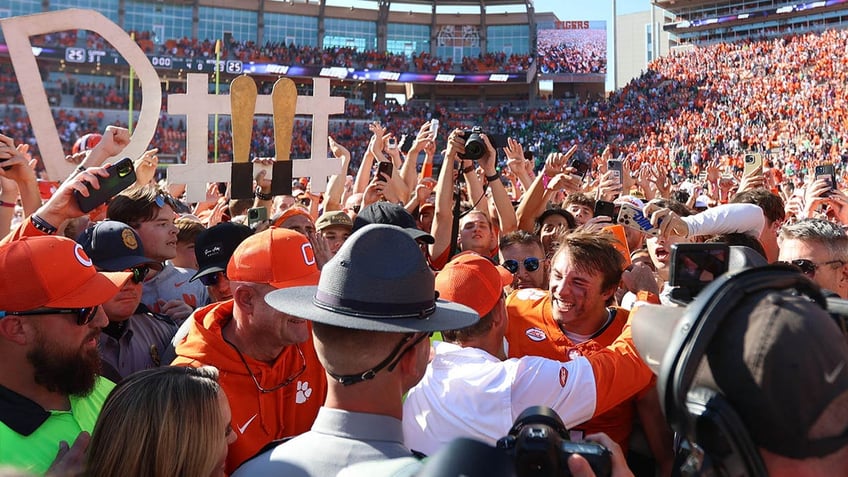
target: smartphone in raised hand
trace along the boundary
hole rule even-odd
[[[90,183],[85,183],[87,187],[89,195],[87,197],[76,191],[74,193],[80,209],[84,213],[89,212],[110,199],[131,185],[136,181],[136,176],[132,159],[127,157],[110,166],[105,170],[109,173],[108,177],[98,177],[99,185],[99,189],[94,189]]]
[[[744,172],[744,176],[749,176],[754,173],[758,170],[761,170],[763,166],[763,162],[761,154],[757,153],[748,153],[743,156]]]
[[[387,177],[391,178],[393,171],[393,163],[389,161],[381,161],[378,165],[377,176],[377,180],[381,181],[385,181],[385,180],[382,174],[386,174]]]
[[[645,217],[640,209],[627,203],[622,203],[617,222],[624,226],[643,233],[653,236],[658,236],[660,231],[659,227],[654,227],[651,223],[649,218]]]

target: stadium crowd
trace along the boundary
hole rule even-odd
[[[492,52],[482,53],[476,57],[463,57],[461,63],[454,64],[453,59],[436,57],[424,52],[408,55],[372,50],[362,51],[352,47],[331,47],[323,48],[305,45],[286,44],[282,42],[270,42],[260,45],[253,41],[231,38],[221,44],[221,59],[226,60],[239,60],[243,62],[264,62],[291,65],[369,69],[383,69],[393,71],[474,73],[479,72],[524,72],[530,68],[534,58],[528,54],[506,54],[502,52]],[[170,55],[185,58],[216,58],[216,40],[207,39],[201,40],[191,38],[167,39],[158,44],[154,42],[152,32],[130,32],[135,35],[135,40],[145,53],[155,55]],[[30,41],[36,46],[66,47],[81,46],[97,49],[107,49],[110,45],[94,32],[87,32],[82,39],[75,30],[57,33],[37,36]]]
[[[750,439],[743,457],[751,475],[841,475],[848,470],[848,381],[845,324],[824,311],[825,294],[848,300],[848,198],[843,175],[846,155],[845,30],[712,46],[656,60],[650,70],[610,97],[552,102],[549,107],[523,112],[504,103],[478,115],[442,105],[368,106],[358,111],[364,119],[333,120],[328,138],[310,138],[308,121],[296,119],[292,156],[308,155],[312,141],[327,141],[340,170],[317,195],[306,178],[293,178],[291,194],[276,195],[263,171],[254,176],[251,198],[232,197],[230,184],[209,184],[206,201],[188,202],[184,186],[157,179],[158,151],[183,147],[185,124],[163,113],[151,150],[134,160],[135,182],[87,208],[81,199],[107,190],[105,162],[129,144],[129,131],[98,116],[57,109],[57,126],[64,142],[75,142],[74,172],[46,195],[39,187],[38,151],[23,106],[4,105],[0,162],[0,465],[54,475],[376,475],[369,461],[391,460],[414,469],[438,464],[460,437],[493,447],[529,406],[547,405],[560,419],[543,422],[607,448],[615,477],[676,475],[673,467],[705,456],[724,466],[727,447],[708,440],[687,419],[666,420],[674,405],[655,383],[678,378],[688,400],[712,390],[739,415],[726,439]],[[721,291],[735,283],[711,263],[678,261],[675,244],[726,243],[730,272],[791,277],[737,299],[694,364],[710,368],[672,375],[652,357],[670,360],[675,331],[707,333],[685,322],[707,309],[732,294],[708,296],[686,308],[689,271]],[[253,129],[251,153],[259,163],[274,154],[272,120],[260,118]],[[577,454],[561,464],[578,476],[595,475]],[[232,144],[225,121],[215,142],[228,155]],[[469,142],[460,129],[482,126],[479,143]],[[455,460],[503,466],[496,457]],[[666,329],[647,340],[639,332],[651,327]],[[101,132],[82,146],[76,139],[95,130]],[[507,138],[503,148],[491,144],[498,134]],[[816,168],[831,165],[833,176]]]
[[[543,74],[585,74],[590,73],[601,74],[606,73],[607,46],[606,41],[606,30],[600,29],[556,29],[554,30],[540,30],[538,44],[539,72]]]

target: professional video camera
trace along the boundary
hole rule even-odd
[[[465,153],[460,155],[460,159],[471,160],[475,160],[479,159],[485,155],[487,148],[480,134],[486,134],[491,144],[496,150],[507,146],[507,141],[505,136],[486,133],[483,132],[481,127],[475,125],[470,131],[466,130],[462,131],[461,136],[465,141]]]
[[[505,450],[514,459],[516,475],[520,477],[532,476],[537,477],[571,476],[567,463],[569,457],[573,454],[578,454],[587,459],[597,477],[611,476],[611,455],[608,449],[602,445],[592,442],[573,442],[569,440],[568,432],[559,416],[550,408],[543,406],[534,406],[527,409],[519,415],[508,434],[497,442],[497,447]]]

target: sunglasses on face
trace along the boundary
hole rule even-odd
[[[146,277],[150,270],[150,267],[145,265],[133,267],[127,270],[132,273],[131,279],[133,283],[138,284],[142,283]]]
[[[842,260],[833,260],[817,264],[811,260],[807,259],[798,259],[787,262],[779,262],[781,263],[793,265],[799,269],[804,274],[810,278],[813,278],[820,267],[829,265],[838,264],[842,265],[846,262]]]
[[[100,305],[92,307],[63,309],[53,308],[40,308],[28,311],[18,312],[7,312],[8,315],[27,316],[54,314],[67,314],[76,315],[76,322],[78,326],[83,326],[91,322],[94,318]]]
[[[523,264],[525,270],[529,272],[533,272],[539,269],[540,265],[540,259],[535,257],[529,257],[524,259]],[[517,273],[519,270],[519,261],[512,259],[508,259],[510,260],[505,260],[501,265],[513,274]]]
[[[222,271],[218,271],[218,272],[199,277],[199,279],[203,285],[208,286],[213,286],[217,285],[221,277],[226,278],[226,274]]]

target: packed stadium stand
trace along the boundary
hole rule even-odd
[[[334,18],[325,18],[324,49],[316,47],[301,30],[274,33],[287,38],[267,38],[268,44],[234,39],[239,35],[260,38],[258,32],[231,20],[222,56],[228,58],[259,56],[296,62],[308,57],[322,66],[349,62],[379,62],[384,71],[431,68],[421,61],[435,53],[442,63],[455,59],[451,68],[457,78],[483,65],[501,72],[488,74],[480,84],[411,82],[414,92],[403,105],[390,94],[402,82],[333,80],[333,94],[347,97],[344,117],[331,119],[330,134],[353,151],[353,169],[367,146],[369,121],[381,121],[396,135],[413,134],[422,123],[433,117],[441,117],[445,128],[480,126],[486,131],[515,137],[539,158],[549,151],[565,151],[574,143],[595,154],[611,143],[617,154],[629,157],[633,167],[651,163],[678,175],[696,173],[703,162],[714,158],[735,166],[744,150],[761,150],[788,170],[804,170],[811,161],[848,159],[848,134],[846,130],[846,31],[832,26],[826,18],[841,18],[845,11],[827,10],[817,23],[797,12],[787,16],[787,25],[800,31],[764,36],[764,30],[739,30],[737,42],[715,42],[738,23],[712,30],[691,26],[688,47],[651,63],[648,71],[608,97],[590,89],[539,98],[536,81],[548,73],[537,68],[537,48],[530,40],[541,26],[488,25],[488,51],[472,35],[448,48],[428,44],[429,33],[408,33],[403,51],[391,51],[397,28],[389,24],[385,53],[375,54],[376,36],[369,33],[363,46],[332,45]],[[40,62],[62,140],[68,149],[78,136],[114,124],[126,124],[127,91],[126,70],[118,66],[97,71],[89,65],[73,65],[44,58]],[[157,30],[131,20],[141,6],[177,12],[183,7],[128,2],[123,27],[137,32],[136,41],[155,55],[177,47],[183,54],[214,62],[214,41],[185,40],[192,29],[207,33],[202,20],[178,27],[175,19],[166,41]],[[0,128],[17,140],[35,145],[11,66],[4,60],[0,62]],[[185,117],[167,114],[167,94],[153,144],[174,163],[185,159]],[[687,2],[687,9],[675,9],[677,23],[732,12],[738,12],[765,2]],[[45,46],[72,48],[81,46],[109,49],[95,36],[74,32],[35,39]],[[251,154],[258,157],[273,156],[274,148],[270,119],[257,118]],[[311,140],[308,116],[296,118],[292,157],[308,157]],[[229,118],[221,117],[218,138],[209,135],[210,156],[217,138],[221,160],[230,160]],[[184,71],[161,70],[164,93],[184,92]],[[490,78],[514,68],[525,78],[514,84],[498,84]],[[606,66],[593,48],[587,49],[585,65],[604,74]],[[270,91],[275,75],[255,74],[261,93]],[[311,80],[296,77],[300,94],[310,94]],[[519,29],[506,52],[507,37],[496,32]],[[524,21],[533,13],[530,9],[520,14],[498,15]],[[361,26],[358,20],[350,20],[349,37]],[[290,37],[301,45],[284,46]],[[266,34],[272,17],[266,12]],[[201,4],[201,11],[218,12]],[[581,74],[577,65],[569,73]],[[769,12],[777,2],[767,2]],[[655,4],[672,8],[666,1]],[[457,48],[464,54],[454,58]]]

